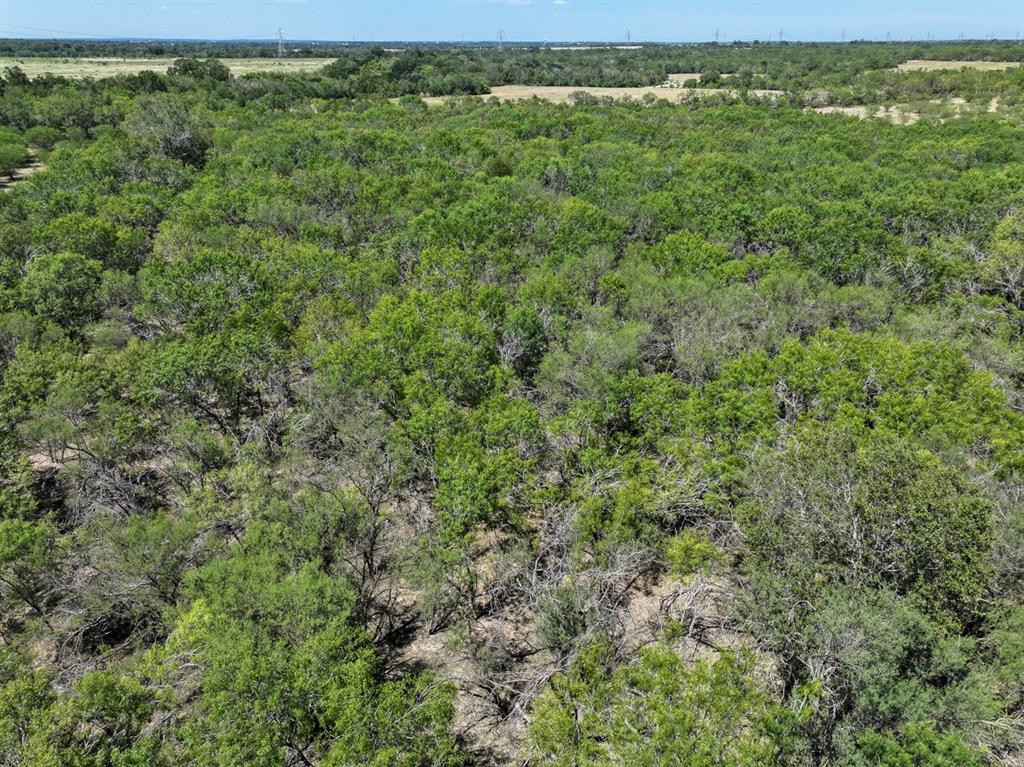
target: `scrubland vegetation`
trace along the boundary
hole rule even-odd
[[[894,72],[907,58],[1010,59],[1019,49],[1000,43],[920,46],[795,46],[573,51],[351,51],[317,75],[232,75],[221,62],[180,59],[169,72],[77,82],[7,70],[0,95],[0,145],[45,154],[46,168],[0,195],[0,764],[44,767],[594,765],[959,767],[1021,764],[1024,751],[1024,131],[1013,110],[1021,71]],[[460,98],[430,107],[418,96],[482,92],[499,83],[648,84],[690,70],[787,92],[775,102],[724,96],[683,104],[580,99],[573,105]],[[1005,100],[1011,112],[903,125],[805,111],[807,104],[899,96]]]

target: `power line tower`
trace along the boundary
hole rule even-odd
[[[284,49],[283,40],[283,30],[279,26],[278,31],[278,47],[277,52],[278,58],[283,58],[285,53]]]
[[[498,40],[499,48],[503,48],[504,36],[504,31],[503,29],[498,31]]]

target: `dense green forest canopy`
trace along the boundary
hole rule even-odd
[[[1024,750],[1024,126],[1013,106],[1022,72],[887,72],[906,58],[1020,60],[1008,42],[928,45],[736,46],[549,52],[529,48],[349,50],[320,74],[233,77],[219,61],[184,58],[164,73],[77,82],[6,71],[0,91],[0,143],[12,169],[32,156],[46,167],[0,194],[0,764],[51,767],[455,766],[464,764],[908,767],[1020,764]],[[478,93],[503,82],[626,84],[709,69],[788,91],[772,102],[733,96],[681,104],[582,99],[573,105],[457,98],[430,106],[417,93]],[[1012,109],[901,125],[806,111],[808,93],[879,98],[868,77],[893,97],[1001,96]]]

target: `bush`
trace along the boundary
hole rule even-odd
[[[608,652],[603,646],[592,647],[569,672],[556,678],[532,708],[530,739],[534,764],[556,766],[585,765],[660,765],[668,754],[678,767],[705,767],[711,764],[750,767],[779,764],[793,721],[791,714],[770,700],[758,680],[752,655],[725,653],[714,662],[700,661],[693,668],[669,648],[661,646],[648,649],[639,659],[608,674]]]
[[[26,142],[31,146],[43,149],[51,149],[60,141],[64,138],[62,132],[58,129],[47,126],[36,126],[25,131],[24,137]]]
[[[75,253],[65,252],[40,256],[29,263],[21,289],[22,298],[29,309],[38,315],[69,330],[79,330],[82,324],[96,319],[100,309],[97,297],[101,282],[102,268],[100,263]]]
[[[0,144],[0,173],[9,175],[15,170],[23,165],[27,159],[27,154],[24,147],[18,144]]]

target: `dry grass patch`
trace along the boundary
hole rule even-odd
[[[678,87],[681,85],[692,82],[699,82],[701,78],[700,73],[672,73],[667,76],[667,80],[663,83],[661,87]]]
[[[137,74],[144,71],[165,72],[175,61],[171,58],[133,59],[105,58],[62,59],[57,58],[0,58],[0,69],[18,65],[30,78],[48,74],[75,79],[108,77]],[[236,75],[258,72],[290,72],[313,71],[330,63],[334,59],[271,59],[254,58],[250,59],[224,59],[223,63]]]
[[[985,71],[994,71],[1007,69],[1020,66],[1020,62],[1006,61],[982,61],[960,60],[926,60],[909,60],[897,66],[897,71],[923,71],[956,70],[964,68],[975,69]]]

